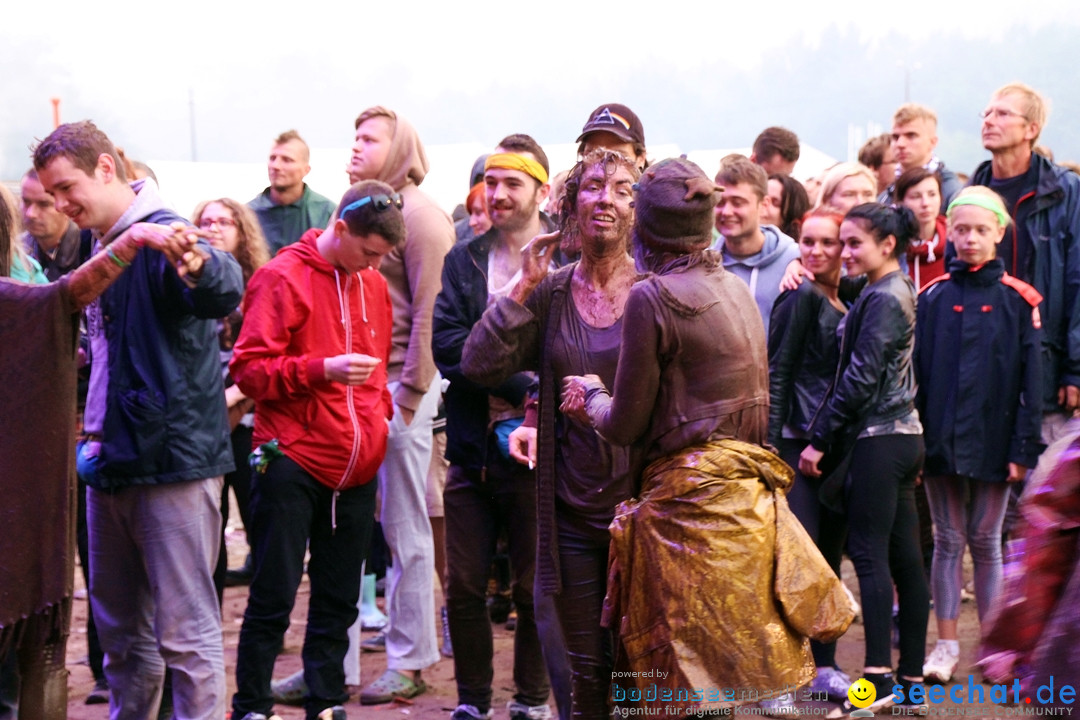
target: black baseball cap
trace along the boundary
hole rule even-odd
[[[602,131],[609,132],[630,143],[639,143],[645,146],[644,130],[641,122],[637,115],[625,105],[614,103],[600,105],[591,114],[576,142],[580,142],[589,134]]]

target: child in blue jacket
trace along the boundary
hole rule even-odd
[[[1001,533],[1011,483],[1021,481],[1041,452],[1041,325],[1038,308],[1042,298],[1034,288],[1007,274],[995,250],[1011,221],[1001,197],[984,186],[972,186],[961,191],[948,207],[949,238],[957,251],[946,274],[925,287],[920,294],[917,311],[915,354],[918,411],[924,426],[926,453],[923,477],[933,519],[935,544],[931,580],[939,640],[923,666],[926,682],[948,683],[958,665],[957,621],[962,583],[961,565],[965,543],[970,547],[974,565],[976,597],[980,621],[1002,587]]]

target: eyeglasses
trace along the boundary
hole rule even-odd
[[[999,120],[1005,120],[1014,117],[1018,117],[1027,120],[1027,117],[1021,113],[1003,108],[987,108],[979,113],[979,117],[984,120],[992,117]]]
[[[583,174],[586,167],[591,166],[602,165],[605,176],[609,177],[615,173],[620,166],[628,168],[636,179],[640,174],[641,170],[637,165],[636,160],[628,157],[621,152],[601,147],[591,149],[581,157],[580,163]]]
[[[198,228],[206,230],[210,229],[215,225],[220,228],[229,228],[237,226],[237,221],[227,218],[206,218],[200,220]]]
[[[403,206],[403,200],[399,193],[394,193],[391,195],[380,194],[363,197],[351,203],[343,208],[340,214],[343,217],[346,213],[371,203],[376,211],[381,212],[388,210],[392,206],[400,210]]]

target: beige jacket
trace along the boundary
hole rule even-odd
[[[389,111],[396,119],[394,133],[387,159],[377,179],[390,185],[402,195],[406,235],[405,242],[395,248],[383,259],[380,270],[387,281],[393,309],[393,328],[388,380],[401,382],[393,397],[395,405],[416,411],[436,372],[431,350],[432,315],[435,299],[440,290],[443,260],[456,238],[450,216],[418,188],[428,172],[428,160],[416,131],[407,120]]]

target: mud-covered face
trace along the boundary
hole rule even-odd
[[[590,246],[610,242],[626,244],[633,221],[633,191],[634,177],[627,167],[619,165],[613,173],[607,171],[604,163],[597,163],[587,169],[581,179],[577,197],[577,220],[582,242]]]

